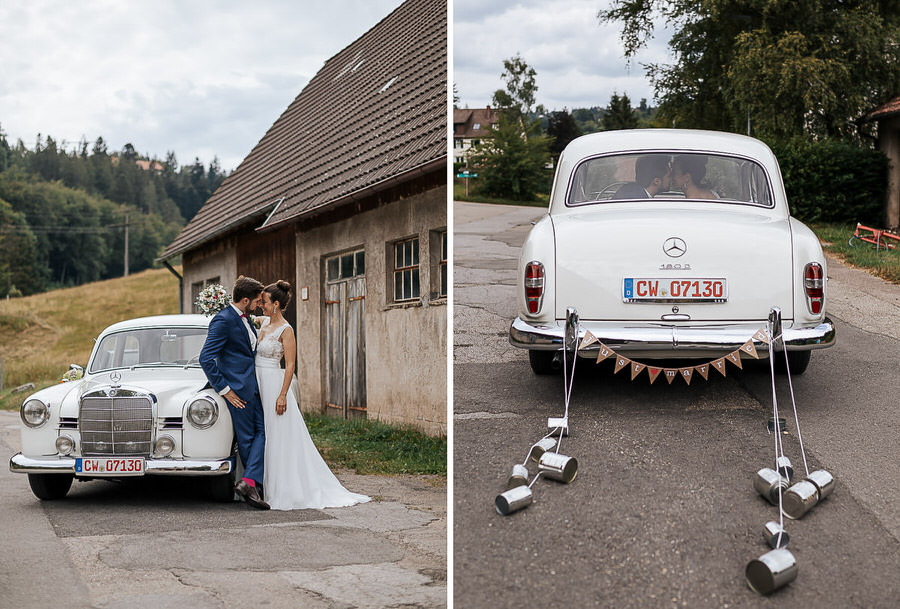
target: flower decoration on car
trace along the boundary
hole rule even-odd
[[[206,316],[210,316],[214,315],[225,308],[229,303],[228,293],[222,285],[217,283],[213,283],[208,285],[201,290],[195,302],[200,312]]]
[[[81,379],[84,375],[83,369],[79,368],[72,368],[65,373],[62,377],[62,382],[69,382]]]

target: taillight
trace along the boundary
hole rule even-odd
[[[813,262],[806,265],[804,271],[804,285],[807,298],[808,308],[812,314],[817,315],[821,313],[824,299],[824,286],[825,280],[822,267],[819,263]]]
[[[541,307],[544,288],[544,266],[539,262],[533,261],[526,264],[524,282],[525,296],[528,312],[532,314],[538,313]]]

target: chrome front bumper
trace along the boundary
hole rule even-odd
[[[581,321],[578,326],[580,339],[589,330],[598,340],[618,353],[659,359],[686,357],[719,357],[740,348],[758,330],[767,326],[765,321],[732,324],[700,323],[680,325],[658,322],[603,322]],[[532,350],[560,350],[563,344],[565,329],[565,320],[560,320],[550,325],[532,324],[517,317],[509,328],[509,341],[512,346]],[[821,323],[815,327],[791,328],[785,323],[783,332],[787,350],[800,351],[831,347],[835,341],[835,326],[826,316]],[[585,357],[595,356],[599,348],[599,343],[594,343],[578,352]],[[757,344],[757,352],[767,355],[769,347],[765,344]]]
[[[179,475],[200,476],[229,474],[232,470],[232,463],[230,459],[215,460],[169,459],[145,459],[145,475]],[[9,470],[14,473],[39,474],[75,474],[75,457],[42,456],[38,458],[26,457],[22,453],[18,453],[10,459]]]

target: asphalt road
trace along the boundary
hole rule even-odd
[[[795,582],[765,598],[748,589],[743,576],[746,563],[769,549],[763,538],[764,523],[777,517],[777,511],[751,488],[754,472],[772,463],[773,438],[765,429],[772,405],[767,363],[692,382],[630,381],[625,372],[614,375],[612,364],[578,364],[570,408],[571,435],[563,440],[561,452],[578,458],[579,474],[570,485],[540,479],[534,486],[535,503],[506,518],[495,513],[492,500],[503,489],[513,463],[522,462],[529,446],[544,434],[547,416],[561,416],[564,404],[562,378],[533,376],[525,352],[509,347],[505,333],[514,314],[515,263],[520,245],[541,209],[457,203],[454,208],[454,606],[470,608],[572,607],[900,607],[900,338],[900,288],[834,262],[829,263],[829,314],[837,323],[838,345],[814,353],[808,371],[793,381],[810,468],[825,468],[835,476],[836,491],[801,520],[785,522],[800,572]],[[803,469],[795,426],[790,422],[784,445],[797,470]],[[790,404],[783,382],[778,394],[781,409]]]
[[[113,609],[323,608],[446,607],[446,482],[438,476],[359,476],[340,472],[339,477],[349,489],[373,496],[373,502],[345,508],[262,512],[240,503],[211,504],[192,479],[149,477],[123,483],[105,481],[75,482],[66,499],[41,503],[31,493],[25,475],[10,473],[5,465],[0,470],[0,522],[3,538],[0,554],[0,609],[46,609],[51,607]],[[19,413],[0,411],[0,455],[10,456],[19,449]]]

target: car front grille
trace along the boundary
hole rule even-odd
[[[148,456],[151,451],[153,421],[152,410],[152,402],[150,396],[86,396],[81,399],[79,422],[82,448],[82,454],[86,456],[105,456],[109,455],[136,456]]]

